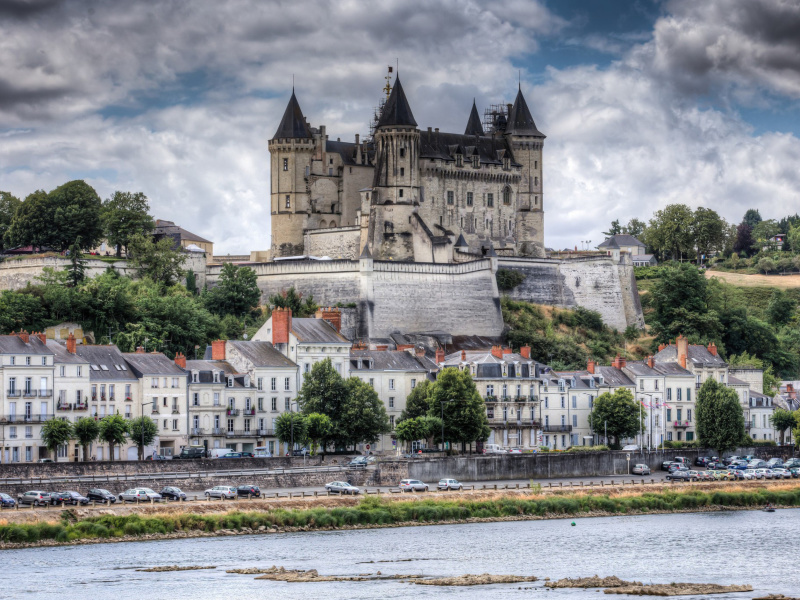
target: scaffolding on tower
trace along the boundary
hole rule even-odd
[[[484,110],[483,123],[483,128],[487,135],[491,133],[491,132],[500,131],[497,122],[499,117],[503,116],[503,121],[507,120],[508,114],[507,105],[502,103],[498,104],[492,104]]]
[[[384,78],[386,83],[382,90],[385,96],[381,98],[377,106],[373,110],[373,116],[369,126],[369,138],[370,142],[374,138],[374,134],[383,111],[384,106],[390,95],[392,88],[392,75],[394,68],[388,65],[387,74]]]

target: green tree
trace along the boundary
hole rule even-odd
[[[656,212],[651,220],[647,229],[646,243],[657,253],[663,257],[666,253],[674,260],[680,260],[684,254],[692,252],[694,246],[692,232],[694,220],[694,214],[688,206],[681,204],[671,204]]]
[[[430,421],[425,417],[415,417],[400,422],[396,425],[395,432],[396,438],[405,445],[420,440],[427,439],[431,434],[429,427]]]
[[[196,280],[196,273],[190,269],[185,272],[186,284],[186,288],[189,292],[193,294],[197,294],[198,290]]]
[[[29,331],[43,330],[46,318],[46,314],[40,297],[35,295],[8,290],[0,292],[0,334],[7,334],[24,328]]]
[[[696,250],[698,264],[703,256],[707,257],[713,252],[722,250],[726,238],[727,224],[719,215],[716,211],[702,207],[698,207],[694,213],[694,220],[691,232],[693,237]]]
[[[602,232],[604,236],[608,237],[612,237],[621,233],[622,233],[622,229],[619,219],[616,219],[612,221],[610,228],[607,232]]]
[[[757,264],[757,269],[764,272],[765,274],[776,271],[776,267],[775,263],[772,259],[768,257],[764,257],[759,260]]]
[[[217,284],[205,295],[205,303],[208,310],[221,316],[228,315],[244,316],[257,307],[261,296],[258,286],[256,272],[251,268],[238,266],[231,263],[224,263]]]
[[[795,254],[800,253],[800,225],[790,227],[787,237],[791,249]]]
[[[608,437],[613,441],[608,445],[612,448],[620,448],[620,438],[630,438],[635,436],[643,430],[644,422],[641,406],[636,403],[630,390],[623,388],[619,388],[614,393],[606,392],[598,396],[594,402],[592,411],[589,417],[589,423],[593,431],[599,434],[607,433]]]
[[[109,461],[114,461],[114,451],[116,447],[124,444],[129,432],[129,422],[120,415],[114,414],[102,418],[99,422],[99,432],[98,436],[99,440],[109,445]]]
[[[130,420],[128,424],[129,429],[128,432],[131,440],[137,444],[139,461],[144,460],[144,449],[153,442],[158,434],[158,428],[157,423],[153,421],[150,417],[142,416]]]
[[[431,382],[426,379],[418,382],[407,398],[406,403],[406,408],[402,411],[399,422],[406,420],[426,416],[429,411],[429,403],[428,398]]]
[[[746,223],[742,223],[737,226],[735,240],[733,244],[733,250],[743,256],[749,256],[753,251],[755,242],[752,236],[752,228]]]
[[[428,393],[429,407],[428,417],[440,417],[443,413],[445,440],[455,443],[461,443],[462,447],[473,442],[486,440],[490,433],[486,416],[485,404],[475,384],[469,371],[455,368],[445,368],[439,372],[437,379],[432,385]]]
[[[696,429],[701,447],[710,448],[716,450],[719,456],[736,448],[745,439],[744,418],[737,392],[709,377],[702,386],[697,396],[696,409]]]
[[[57,448],[68,443],[74,436],[73,427],[68,421],[56,418],[50,418],[42,425],[41,432],[41,437],[44,444],[53,455],[55,455]]]
[[[270,307],[291,308],[293,316],[300,318],[313,316],[318,308],[311,295],[304,299],[302,293],[297,292],[293,286],[288,289],[269,296],[268,303]]]
[[[291,445],[292,441],[293,443],[302,447],[307,445],[308,441],[308,423],[305,415],[301,413],[289,412],[283,412],[276,421],[275,428],[276,436],[280,442],[290,446],[290,456],[294,449]]]
[[[758,209],[748,209],[743,218],[743,223],[747,224],[751,229],[755,228],[762,220]]]
[[[759,246],[775,246],[770,240],[780,232],[780,228],[778,224],[775,220],[768,220],[759,222],[752,230],[752,235]]]
[[[5,228],[3,247],[9,248],[19,246],[32,245],[35,249],[50,245],[50,229],[56,226],[53,215],[53,205],[45,190],[37,190],[27,196],[24,201],[16,208],[9,224]]]
[[[333,426],[330,418],[326,415],[318,413],[311,413],[306,416],[307,430],[307,436],[310,443],[310,451],[312,455],[316,454],[317,448],[321,446],[322,440],[326,439],[331,433]],[[324,455],[324,446],[323,453]]]
[[[69,257],[70,263],[66,268],[68,279],[71,287],[76,287],[82,283],[86,278],[85,271],[87,262],[82,253],[80,243],[80,237],[78,237],[69,249]]]
[[[498,289],[502,292],[509,292],[518,286],[527,278],[523,272],[512,269],[497,269],[496,278]]]
[[[65,251],[76,239],[80,238],[83,249],[90,249],[96,246],[103,237],[103,230],[100,216],[102,203],[95,190],[81,179],[65,183],[49,193],[48,198],[51,204],[53,222],[48,237],[48,245],[59,251]]]
[[[345,381],[346,401],[343,405],[339,422],[334,424],[339,444],[346,446],[355,446],[362,443],[371,443],[377,441],[380,435],[389,433],[391,429],[385,407],[374,388],[357,377],[351,377]]]
[[[631,218],[628,223],[623,229],[623,233],[639,238],[641,236],[645,233],[646,225],[644,222],[637,218]]]
[[[22,204],[19,199],[8,192],[0,191],[0,252],[5,251],[4,240],[5,235],[9,228],[17,210]]]
[[[794,312],[796,306],[796,302],[784,290],[776,289],[773,293],[770,299],[767,310],[767,316],[770,323],[776,326],[780,326],[786,324],[791,318]]]
[[[78,442],[82,446],[83,454],[83,460],[86,461],[89,456],[89,446],[97,440],[100,433],[100,427],[98,423],[95,419],[88,417],[82,417],[75,422],[74,427],[74,435]]]
[[[136,235],[146,236],[151,233],[154,227],[154,219],[148,214],[150,209],[148,199],[141,191],[136,193],[115,191],[111,198],[107,199],[102,206],[102,224],[108,240],[111,245],[116,247],[116,254],[119,258],[123,251],[127,254],[130,241]]]
[[[702,339],[713,340],[720,338],[720,322],[717,312],[708,308],[708,283],[704,276],[693,264],[683,264],[675,267],[662,269],[662,278],[656,282],[651,291],[651,304],[654,308],[651,328],[659,342],[666,342],[682,334],[690,337],[695,336]]]
[[[787,429],[791,430],[798,426],[795,413],[791,411],[780,408],[774,410],[770,420],[773,426],[780,433],[780,444],[784,446],[785,440],[785,433]]]
[[[332,444],[336,444],[340,441],[341,431],[348,391],[342,377],[334,368],[330,359],[325,359],[314,364],[310,372],[306,374],[297,398],[303,414],[319,413],[328,416],[332,424],[331,432],[320,439],[323,449]]]
[[[131,265],[136,269],[140,277],[147,277],[156,282],[169,286],[179,281],[183,275],[182,266],[188,256],[181,249],[175,248],[173,240],[167,236],[155,242],[152,236],[139,234],[134,234],[128,240],[128,253]]]

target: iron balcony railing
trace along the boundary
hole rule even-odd
[[[54,414],[20,414],[6,415],[0,418],[0,422],[7,423],[40,423],[53,418]]]
[[[200,428],[192,428],[190,431],[190,435],[195,436],[199,436],[204,434],[205,430],[206,429]]]
[[[40,389],[38,392],[39,397],[43,398],[47,398],[52,397],[53,393],[53,389]]]
[[[261,437],[274,436],[275,434],[273,429],[258,429],[257,431],[256,429],[256,434]]]
[[[226,437],[239,437],[248,436],[252,433],[250,432],[246,432],[243,430],[227,430],[225,433]]]
[[[690,427],[691,425],[689,421],[677,421],[673,422],[673,428],[679,428],[684,429]]]
[[[216,427],[211,429],[211,435],[214,436],[220,436],[225,435],[225,431],[221,428]]]
[[[566,433],[572,431],[572,425],[545,425],[541,428],[543,432],[552,433]]]
[[[16,389],[8,389],[6,395],[11,398],[21,397],[21,391]]]
[[[62,411],[71,410],[73,405],[71,403],[63,402],[58,402],[56,406],[56,410]]]
[[[229,407],[226,411],[226,415],[229,416],[238,416],[240,413],[240,409],[230,408]]]
[[[243,415],[246,416],[254,416],[256,411],[254,410],[256,409],[252,408],[250,409],[244,409],[243,411]]]

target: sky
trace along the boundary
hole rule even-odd
[[[399,64],[403,86],[419,126],[463,132],[474,97],[481,113],[488,104],[512,102],[520,85],[539,129],[545,133],[543,171],[546,245],[553,248],[596,247],[612,219],[650,219],[656,210],[674,202],[715,209],[731,223],[739,223],[747,208],[757,207],[765,219],[800,212],[800,0],[424,0],[248,1],[188,0],[124,2],[35,0],[0,0],[0,189],[22,198],[39,188],[48,191],[71,179],[85,179],[106,199],[116,190],[146,193],[155,217],[171,220],[215,243],[215,254],[241,254],[270,248],[268,140],[274,135],[294,85],[300,105],[312,126],[326,125],[330,139],[366,136],[372,111],[381,96],[387,65]]]

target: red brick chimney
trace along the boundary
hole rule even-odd
[[[417,346],[415,349],[415,355],[420,358],[425,356],[426,352],[425,353],[425,348],[422,346]]]
[[[502,353],[504,355],[510,354],[512,353],[512,349],[509,347],[504,347]]]
[[[326,308],[318,308],[315,314],[315,318],[324,320],[331,324],[335,328],[337,332],[341,332],[341,313],[338,307],[328,307]],[[274,327],[274,319],[273,321],[273,329]]]
[[[503,359],[503,348],[500,346],[492,346],[491,353],[493,356],[499,359]]]
[[[66,348],[68,352],[72,354],[76,354],[76,339],[73,333],[71,331],[66,340]]]
[[[625,367],[626,365],[626,358],[622,357],[618,354],[612,363],[612,366],[616,368],[621,369]]]
[[[718,354],[717,348],[715,344],[713,342],[709,344],[707,348],[710,353],[715,356],[719,355]]]
[[[685,370],[687,362],[688,354],[688,340],[685,336],[679,335],[676,339],[676,344],[678,361]]]
[[[212,360],[225,360],[226,356],[226,340],[216,340],[212,342]]]
[[[177,366],[183,369],[186,369],[186,358],[184,354],[179,352],[178,352],[175,357],[174,361]]]
[[[655,361],[653,356],[649,356],[646,361],[649,368],[653,369],[655,365]]]
[[[273,344],[288,344],[289,340],[289,335],[292,325],[292,312],[290,308],[284,308],[276,307],[272,313],[272,340]]]
[[[443,363],[445,359],[445,353],[443,349],[439,347],[436,351],[436,363],[439,364]]]
[[[18,337],[26,344],[28,344],[30,339],[30,334],[25,330],[23,330],[19,332]]]
[[[463,350],[461,352],[461,359],[462,361],[466,361],[466,352],[467,351]]]
[[[400,351],[405,351],[410,350],[414,348],[413,344],[398,344],[397,346],[397,350]]]
[[[595,368],[596,364],[594,360],[589,359],[587,363],[587,369],[588,373],[593,374],[595,374]]]
[[[531,351],[531,347],[529,346],[524,346],[520,348],[520,352],[519,352],[522,357],[526,359],[530,359]]]
[[[145,354],[144,347],[141,346],[137,346],[135,352],[135,353],[140,354]]]
[[[35,334],[41,341],[44,344],[46,344],[47,338],[45,333],[44,332],[40,332],[36,334]]]
[[[660,352],[666,348],[668,346],[665,344],[660,344],[658,347],[658,352]]]

